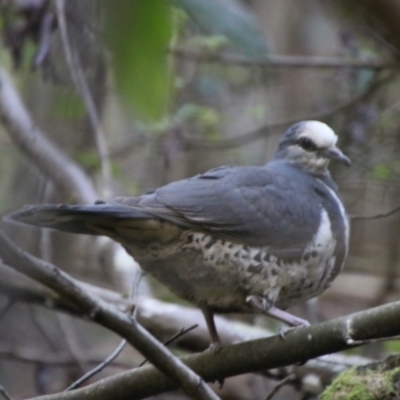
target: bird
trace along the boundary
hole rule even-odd
[[[214,321],[214,313],[263,313],[285,323],[291,327],[308,326],[308,321],[285,311],[289,307],[314,297],[326,290],[342,268],[348,252],[349,222],[336,185],[328,169],[329,161],[336,161],[350,167],[351,161],[336,145],[338,137],[328,125],[319,121],[302,121],[293,125],[283,134],[274,157],[265,166],[221,166],[189,178],[170,183],[137,197],[115,197],[106,202],[99,201],[92,205],[31,205],[8,215],[7,220],[74,233],[107,236],[120,243],[145,271],[170,289],[175,295],[196,305],[203,313],[209,334],[212,348],[219,349],[222,345]]]

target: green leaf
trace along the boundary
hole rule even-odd
[[[382,180],[386,180],[390,177],[391,173],[391,169],[390,168],[387,164],[382,163],[374,166],[372,170],[372,174],[375,179]]]
[[[175,5],[182,8],[198,25],[202,29],[207,33],[215,35],[218,34],[226,37],[245,54],[252,57],[263,57],[267,55],[268,51],[266,40],[260,31],[255,18],[241,3],[236,0],[172,0]]]
[[[172,8],[167,2],[158,0],[103,0],[105,24],[105,38],[111,53],[114,73],[117,86],[121,94],[134,109],[138,116],[146,120],[156,120],[162,117],[166,110],[171,93],[171,88],[167,57],[167,48],[172,35]]]

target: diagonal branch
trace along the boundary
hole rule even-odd
[[[156,333],[161,337],[166,337],[179,330],[183,326],[198,324],[198,328],[187,333],[179,339],[181,347],[191,350],[204,350],[209,342],[208,332],[204,320],[200,316],[200,311],[192,308],[170,303],[163,302],[152,298],[141,297],[138,312],[138,318],[141,324],[151,331]],[[82,317],[77,308],[70,306],[52,291],[8,267],[0,264],[0,293],[6,296],[12,302],[23,302],[49,308],[55,311],[67,312],[73,315]],[[280,377],[295,372],[298,377],[304,377],[310,374],[316,375],[325,383],[330,383],[337,374],[350,367],[362,365],[372,362],[372,360],[359,356],[351,356],[343,354],[331,354],[310,361],[303,365],[295,366],[290,366],[284,369],[280,368]],[[217,316],[216,321],[222,341],[225,345],[248,340],[263,338],[273,335],[271,331],[264,328],[249,325]],[[132,309],[132,302],[120,293],[75,280],[76,284],[83,288],[87,292],[93,294],[121,309]],[[47,354],[41,361],[47,363],[55,363]],[[21,354],[22,359],[28,359]],[[37,363],[41,360],[37,356]]]
[[[85,203],[92,203],[99,198],[89,177],[85,173],[85,172],[54,144],[50,141],[40,129],[36,126],[21,99],[9,75],[4,69],[0,69],[0,117],[8,133],[10,138],[17,148],[28,158],[32,161],[45,176],[50,178],[58,189],[74,196],[76,200]]]
[[[215,354],[210,351],[180,358],[184,363],[191,368],[206,381],[213,381],[240,374],[274,368],[296,363],[300,363],[319,356],[355,347],[369,341],[386,337],[392,337],[400,334],[400,301],[392,303],[312,326],[308,327],[298,328],[287,334],[286,340],[282,340],[279,335],[262,339],[245,342],[223,347],[219,353]],[[112,398],[114,400],[138,400],[177,388],[177,384],[153,367],[147,366],[118,374],[72,392],[60,394],[35,397],[35,400],[95,400]]]
[[[400,334],[400,320],[396,317],[400,311],[400,301],[387,305],[307,328],[298,329],[290,333],[285,342],[276,336],[224,347],[218,355],[208,352],[181,359],[207,380],[214,380],[237,374],[282,366],[304,361],[311,358],[360,345],[365,341],[390,337]],[[16,266],[18,270],[54,289],[66,299],[73,301],[83,314],[123,335],[136,345],[142,344],[143,340],[135,325],[127,317],[83,290],[68,276],[50,264],[42,262],[14,247],[4,236],[0,235],[0,254],[5,262]],[[179,385],[175,381],[168,378],[154,368],[144,367],[103,380],[96,384],[68,393],[42,397],[41,400],[70,399],[106,399],[111,397],[118,400],[129,399],[139,399],[174,388]],[[158,357],[152,348],[140,347],[143,353],[152,354],[152,360]],[[163,359],[157,359],[157,366],[163,363]]]
[[[64,0],[55,0],[58,25],[60,32],[63,48],[67,65],[69,70],[76,90],[81,97],[85,106],[92,129],[100,161],[102,177],[104,197],[110,197],[111,193],[111,165],[103,130],[100,121],[97,109],[89,87],[82,69],[81,63],[76,50],[71,45],[68,34],[67,25],[64,8],[65,5]]]
[[[93,295],[86,292],[68,275],[52,264],[42,261],[18,248],[5,236],[0,231],[0,258],[8,265],[49,287],[54,290],[68,301],[75,304],[85,316],[115,332],[124,338],[144,355],[153,364],[186,392],[192,399],[207,400],[215,400],[219,399],[203,380],[184,364],[134,320],[127,315]]]

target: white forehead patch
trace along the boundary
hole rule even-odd
[[[314,142],[317,147],[322,148],[326,148],[334,146],[336,144],[338,137],[330,127],[324,123],[317,121],[306,121],[302,131],[299,135],[299,137],[308,137]]]

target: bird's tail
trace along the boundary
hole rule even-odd
[[[107,204],[84,205],[36,205],[28,206],[18,211],[4,216],[4,219],[35,226],[50,228],[67,232],[97,235],[112,233],[114,227],[126,225],[135,221],[136,223],[154,218],[149,214],[140,210],[131,207],[105,203]]]

